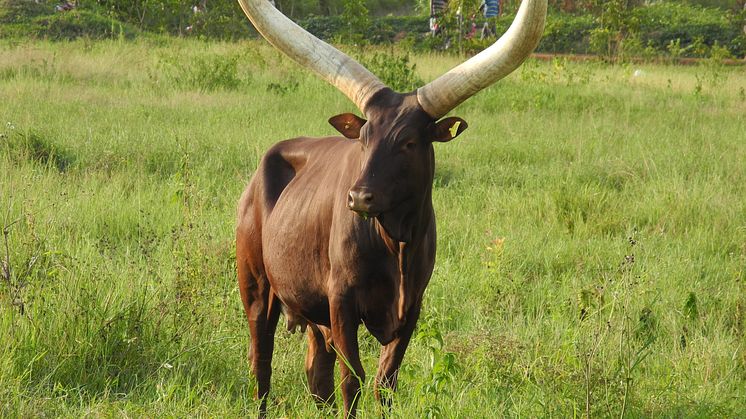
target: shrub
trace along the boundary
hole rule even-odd
[[[109,14],[122,22],[127,23],[142,30],[158,33],[181,34],[189,24],[189,20],[193,16],[192,7],[195,2],[176,0],[141,1],[105,0],[87,0],[82,7],[88,10],[97,11],[101,14]]]
[[[209,12],[202,15],[194,15],[186,32],[187,35],[219,40],[235,40],[248,38],[257,36],[256,30],[244,20],[235,19],[219,14],[211,15]]]
[[[410,63],[409,55],[397,56],[393,54],[375,53],[370,58],[358,57],[362,64],[381,79],[386,85],[399,92],[409,92],[424,84],[424,81],[416,74],[416,65]]]
[[[54,6],[43,3],[37,3],[33,1],[25,0],[0,0],[0,23],[14,24],[23,23],[27,23],[36,17],[54,13]]]
[[[371,21],[366,34],[366,40],[373,44],[384,44],[393,42],[399,38],[403,38],[409,34],[424,34],[428,32],[428,18],[421,16],[387,16],[389,17],[376,18]],[[347,30],[347,26],[344,20],[341,16],[312,16],[298,21],[298,24],[313,34],[321,39],[328,40],[339,38]]]
[[[737,24],[731,21],[728,15],[717,9],[683,4],[663,2],[636,9],[634,15],[638,23],[638,31],[642,42],[651,45],[658,50],[665,51],[667,47],[678,40],[683,51],[687,55],[698,55],[686,48],[698,42],[702,43],[710,47],[716,43],[726,47],[734,55],[741,56],[746,52],[744,48],[743,33],[739,31]]]
[[[204,12],[196,14],[192,13],[188,23],[190,29],[187,33],[192,36],[206,37],[211,39],[230,40],[244,39],[257,36],[257,32],[249,22],[236,2],[230,2],[229,4],[215,3],[211,3],[209,8]]]
[[[537,48],[537,52],[566,53],[588,53],[592,51],[601,51],[606,54],[622,53],[650,55],[654,53],[666,53],[671,42],[678,39],[685,55],[706,56],[705,52],[716,42],[725,47],[735,56],[743,55],[746,41],[735,29],[738,25],[733,18],[718,10],[685,5],[663,3],[634,9],[635,30],[616,48],[609,49],[612,34],[600,27],[591,14],[576,15],[559,13],[551,13],[547,18],[544,34]],[[366,35],[366,40],[373,44],[388,44],[402,39],[415,50],[427,50],[444,49],[450,37],[452,45],[457,34],[449,32],[446,37],[428,37],[428,19],[424,16],[390,16],[374,19]],[[346,30],[344,20],[339,16],[311,16],[299,21],[300,25],[319,38],[326,40],[340,39]],[[495,40],[464,39],[462,41],[462,51],[468,53],[478,52]],[[497,34],[504,33],[513,21],[514,15],[505,15],[495,20]],[[453,27],[453,23],[443,22],[446,29]],[[666,13],[680,13],[668,19]],[[478,27],[483,22],[477,19]]]
[[[670,2],[658,2],[645,7],[619,9],[620,1],[606,4],[603,14],[595,17],[589,13],[577,15],[553,12],[548,16],[544,34],[536,51],[558,53],[586,53],[593,51],[609,56],[649,56],[674,52],[680,56],[708,57],[713,45],[717,44],[736,57],[746,56],[746,36],[742,31],[746,12],[726,12],[720,9]],[[145,13],[139,18],[140,9],[131,2],[100,0],[88,2],[75,11],[58,14],[46,1],[41,4],[28,0],[0,0],[0,37],[38,36],[53,39],[71,39],[82,36],[101,38],[116,36],[133,37],[137,32],[136,27],[152,32],[190,35],[214,39],[240,39],[258,35],[235,3],[214,3],[203,13],[195,14],[182,2],[173,1],[169,3],[147,2]],[[345,15],[309,16],[297,22],[320,39],[358,43],[387,44],[403,41],[407,48],[416,51],[446,49],[468,53],[477,52],[492,43],[485,40],[463,38],[459,49],[454,42],[458,37],[453,16],[448,16],[441,22],[446,31],[445,36],[429,37],[428,16],[388,16],[368,19],[366,5],[362,0],[345,0]],[[515,16],[507,14],[494,20],[497,34],[505,33]],[[485,21],[478,16],[476,21],[478,28]]]
[[[129,39],[134,37],[138,31],[135,28],[111,18],[89,11],[76,9],[76,10],[39,17],[34,19],[34,22],[37,26],[37,36],[44,37],[55,40],[70,40],[82,37],[87,37],[95,39],[102,39],[122,36]]]
[[[99,13],[95,10],[83,9],[77,9],[61,13],[56,12],[53,6],[47,2],[38,3],[30,0],[0,0],[0,37],[12,38],[29,37],[37,37],[55,40],[69,40],[81,37],[99,39],[122,36],[132,38],[137,34],[137,30],[133,27]]]
[[[342,18],[345,29],[342,33],[342,39],[350,43],[360,44],[368,40],[366,36],[371,23],[368,10],[363,0],[345,0],[343,3],[343,9]]]
[[[341,17],[337,16],[316,16],[312,15],[307,18],[298,21],[298,24],[317,37],[321,39],[328,40],[332,39],[342,30],[343,24]]]
[[[5,38],[18,38],[36,34],[40,29],[38,25],[31,22],[36,17],[52,14],[55,9],[50,5],[40,4],[33,1],[23,0],[0,0],[0,37]]]
[[[588,41],[590,32],[595,26],[592,15],[578,15],[580,16],[557,14],[552,14],[548,16],[543,36],[537,49],[542,52],[588,53]]]
[[[239,74],[238,64],[242,56],[235,54],[195,54],[186,61],[182,55],[177,53],[165,55],[160,58],[155,69],[151,74],[151,78],[156,82],[166,81],[166,85],[185,90],[211,91],[220,90],[234,90],[240,87],[243,83],[248,81]]]

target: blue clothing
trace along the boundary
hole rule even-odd
[[[489,18],[497,17],[499,14],[499,0],[484,0],[484,17]]]

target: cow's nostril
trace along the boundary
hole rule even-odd
[[[372,205],[373,205],[374,197],[373,193],[368,191],[362,190],[351,189],[348,194],[348,207],[353,210],[357,211],[360,210],[365,211],[369,211]]]

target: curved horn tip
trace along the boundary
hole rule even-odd
[[[493,44],[475,56],[417,90],[417,97],[421,107],[431,116],[436,119],[445,115],[451,110],[476,93],[508,75],[518,67],[531,53],[536,48],[543,33],[548,5],[547,0],[523,0],[514,20],[508,30]]]

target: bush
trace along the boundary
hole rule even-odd
[[[54,13],[54,6],[43,3],[38,3],[28,0],[0,0],[0,23],[11,24],[28,23],[34,18],[39,16],[48,15]]]
[[[743,34],[737,24],[729,19],[727,14],[718,9],[674,3],[658,3],[650,6],[636,9],[633,14],[638,23],[638,30],[642,43],[650,45],[660,51],[665,51],[667,46],[679,40],[684,55],[699,55],[694,47],[695,43],[702,43],[709,47],[718,44],[726,47],[732,55],[741,56],[746,52],[744,48]]]
[[[365,39],[372,44],[384,44],[391,43],[410,34],[423,34],[427,33],[429,29],[428,18],[421,16],[389,16],[371,20]],[[324,40],[330,40],[337,39],[347,30],[347,26],[344,20],[341,16],[312,16],[298,21],[298,24],[314,35]]]
[[[116,37],[123,37],[129,39],[133,38],[138,32],[135,28],[111,18],[90,11],[77,9],[61,13],[57,13],[47,16],[42,16],[34,19],[34,23],[38,26],[36,36],[48,38],[54,40],[70,40],[82,37],[87,37],[95,39],[102,39]]]
[[[248,38],[258,36],[257,32],[243,14],[242,10],[228,12],[215,8],[210,8],[206,12],[193,15],[190,20],[190,28],[189,35],[222,40],[235,40]]]
[[[423,85],[424,81],[417,75],[415,64],[410,64],[410,60],[409,55],[399,56],[392,54],[376,53],[368,58],[364,57],[358,57],[359,61],[368,69],[379,77],[386,85],[399,92],[409,92]]]
[[[746,36],[742,31],[746,12],[736,13],[693,5],[668,2],[659,2],[649,6],[632,9],[625,21],[626,29],[618,33],[598,23],[601,18],[587,14],[577,15],[553,12],[548,16],[544,35],[536,51],[554,53],[586,53],[594,51],[610,56],[648,56],[674,53],[680,56],[708,57],[716,44],[738,58],[746,55]],[[64,13],[55,13],[53,7],[45,2],[40,4],[30,0],[0,0],[0,37],[38,36],[53,39],[71,39],[82,36],[101,38],[122,36],[129,38],[137,34],[137,26],[152,32],[190,35],[214,39],[240,39],[258,35],[235,3],[211,3],[206,12],[194,14],[181,2],[173,1],[161,12],[157,2],[148,2],[144,20],[137,18],[138,7],[131,2],[99,0],[84,3],[86,7]],[[340,16],[312,16],[297,21],[299,25],[323,40],[344,40],[356,43],[385,44],[401,42],[412,50],[450,49],[475,54],[495,40],[463,39],[459,49],[454,45],[457,38],[455,21],[441,21],[447,36],[429,37],[428,16],[389,16],[355,22]],[[497,34],[504,33],[513,21],[514,15],[504,15],[494,20]],[[356,9],[347,10],[349,16],[366,7],[358,0]],[[476,23],[479,28],[484,20],[477,17]],[[111,13],[121,21],[106,17]]]
[[[537,52],[564,53],[587,53],[591,51],[602,51],[606,54],[644,55],[667,54],[672,43],[680,45],[680,53],[684,56],[709,56],[713,45],[719,45],[725,48],[734,56],[741,57],[746,54],[746,37],[742,31],[746,13],[730,14],[717,9],[673,3],[658,3],[653,5],[634,9],[631,19],[633,26],[632,31],[614,48],[608,48],[616,40],[609,31],[601,27],[596,19],[590,14],[579,15],[552,13],[547,18],[544,34],[537,48]],[[490,44],[480,40],[464,40],[461,48],[466,52],[477,51]],[[512,22],[514,15],[504,15],[496,20],[497,34],[504,33]],[[427,38],[420,41],[419,46],[437,46],[439,43]],[[423,17],[422,24],[426,29],[427,22]]]
[[[88,10],[97,11],[101,14],[110,15],[120,21],[131,25],[141,30],[162,34],[182,34],[193,16],[192,7],[197,1],[166,0],[148,1],[96,0],[87,0],[82,8]]]
[[[174,53],[161,56],[155,69],[150,74],[153,81],[166,87],[173,87],[184,90],[212,91],[221,90],[237,90],[241,85],[249,82],[248,78],[241,74],[239,70],[239,62],[242,61],[243,56],[239,54],[193,54],[186,60],[182,54]]]
[[[298,22],[298,24],[317,37],[324,40],[328,40],[333,39],[336,35],[342,31],[343,24],[340,16],[316,16],[312,15]]]
[[[725,47],[733,56],[743,56],[746,52],[746,38],[741,29],[744,24],[744,12],[739,15],[726,13],[718,9],[674,3],[657,3],[650,6],[635,8],[632,14],[633,30],[614,53],[651,55],[656,53],[667,54],[669,45],[678,38],[684,56],[709,56],[709,50],[715,43]],[[595,41],[597,49],[609,40],[594,16],[587,14],[577,15],[552,12],[547,18],[545,32],[536,51],[555,53],[588,53],[593,50],[591,43]],[[424,16],[401,16],[374,19],[366,37],[369,42],[374,44],[391,43],[404,38],[415,50],[442,49],[447,41],[443,38],[432,38],[428,36],[428,18]],[[344,21],[338,16],[312,16],[298,23],[322,40],[338,39],[345,26]],[[481,50],[491,43],[478,39],[463,40],[462,50],[467,53]],[[500,34],[505,32],[513,21],[514,15],[504,15],[495,20],[496,32]],[[454,22],[444,22],[446,28],[454,28]],[[480,27],[483,20],[478,18],[477,23]],[[451,38],[457,37],[454,33],[448,33]]]
[[[545,52],[584,53],[588,53],[589,47],[589,37],[591,32],[596,26],[592,15],[580,15],[552,14],[548,16],[543,36],[536,51]]]

